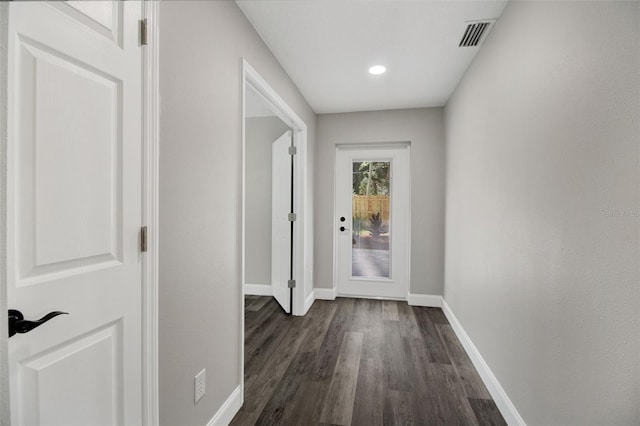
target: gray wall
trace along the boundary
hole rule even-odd
[[[334,212],[334,168],[336,143],[411,141],[411,178],[412,182],[411,199],[411,293],[441,295],[443,291],[444,273],[445,144],[442,108],[413,109],[318,115],[318,140],[316,152],[315,221],[315,288],[333,288],[333,236],[335,223]]]
[[[310,151],[314,149],[315,115],[284,71],[235,4],[229,1],[161,1],[160,6],[160,90],[161,94],[160,153],[160,241],[159,324],[160,418],[163,425],[205,425],[240,383],[240,275],[242,147],[242,56],[247,60],[306,123],[309,129]],[[207,370],[207,394],[194,406],[193,377],[205,366]]]
[[[640,3],[610,2],[510,2],[446,108],[447,155],[446,300],[528,425],[640,425],[640,278],[639,225]]]
[[[272,211],[272,143],[291,128],[277,117],[254,117],[245,119],[246,167],[246,180],[245,184],[246,198],[245,259],[245,283],[271,285],[271,248],[272,237],[271,233],[272,225],[271,215]]]

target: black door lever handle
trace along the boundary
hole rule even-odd
[[[40,319],[35,321],[31,321],[25,320],[23,315],[20,311],[9,309],[8,314],[9,338],[17,333],[26,333],[41,325],[59,315],[69,314],[65,312],[55,311],[49,313]]]

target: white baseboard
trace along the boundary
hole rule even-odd
[[[449,306],[443,298],[442,300],[442,308],[444,313],[461,343],[466,351],[497,406],[508,425],[526,425],[524,421],[502,387],[493,373],[465,331]]]
[[[443,300],[442,296],[438,295],[409,294],[407,300],[408,304],[413,306],[436,307],[441,308],[443,305]]]
[[[326,300],[335,300],[336,296],[336,291],[334,288],[330,289],[322,288],[315,288],[314,291],[315,295],[315,299]]]
[[[273,296],[273,291],[271,285],[259,284],[244,284],[244,295],[269,296]]]
[[[308,297],[306,298],[303,311],[303,315],[305,315],[313,304],[316,298],[315,294],[315,290],[312,290],[312,291]]]
[[[228,426],[229,424],[240,409],[242,405],[241,390],[241,386],[238,386],[232,393],[214,416],[207,424],[207,426]]]

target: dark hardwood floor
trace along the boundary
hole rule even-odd
[[[440,308],[409,307],[405,302],[342,298],[332,301],[317,300],[305,317],[288,317],[271,297],[246,296],[245,305],[245,402],[231,424],[238,425],[500,425],[506,424]]]

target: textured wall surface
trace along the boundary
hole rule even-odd
[[[160,127],[160,236],[159,307],[160,417],[162,425],[205,425],[240,384],[241,207],[242,155],[242,57],[246,58],[254,68],[306,123],[309,129],[310,152],[314,150],[315,114],[233,1],[161,1],[160,6],[160,89],[162,98]],[[194,376],[203,368],[207,368],[207,392],[203,399],[194,405]]]
[[[246,167],[246,180],[245,185],[246,199],[245,258],[245,284],[271,285],[272,205],[272,143],[290,129],[283,121],[276,117],[254,117],[245,119]]]
[[[411,141],[411,293],[441,295],[443,291],[444,267],[445,139],[444,141],[443,108],[414,109],[318,115],[318,140],[316,154],[317,160],[315,182],[316,215],[315,224],[315,284],[316,288],[333,288],[333,238],[336,221],[334,217],[334,172],[336,143],[364,143]]]
[[[639,249],[640,199],[640,121],[640,2],[513,2],[509,4],[445,109],[447,141],[446,275],[445,298],[528,425],[640,425],[640,253]]]

